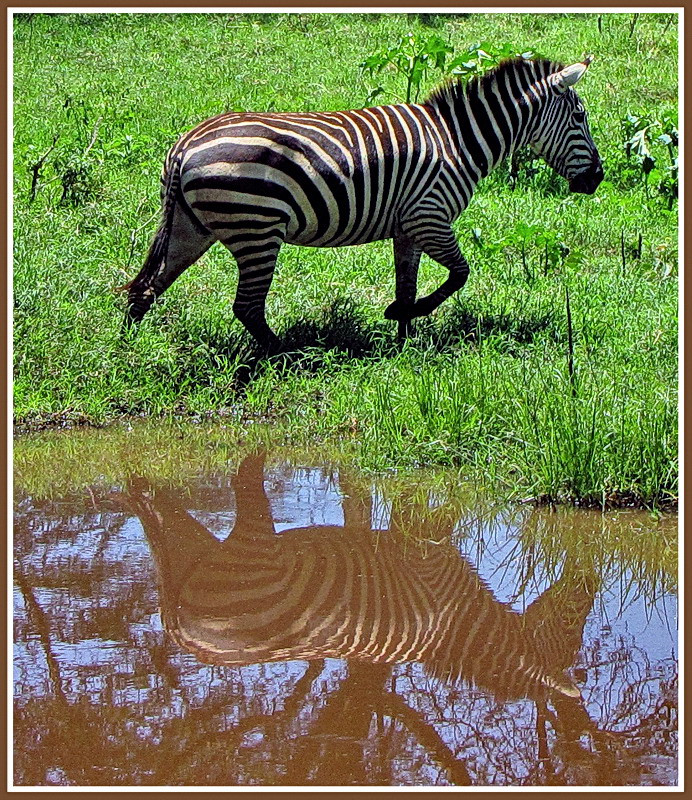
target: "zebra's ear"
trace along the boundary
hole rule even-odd
[[[569,66],[549,76],[549,81],[556,93],[561,94],[574,85],[582,78],[594,57],[588,55],[583,61]]]

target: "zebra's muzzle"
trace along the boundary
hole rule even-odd
[[[593,194],[603,179],[604,173],[600,161],[595,161],[591,168],[574,176],[569,182],[570,191],[576,193]]]

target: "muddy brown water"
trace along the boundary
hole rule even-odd
[[[517,508],[462,492],[438,474],[434,480],[373,477],[303,454],[255,452],[194,471],[160,477],[161,449],[153,447],[123,479],[110,475],[91,451],[93,479],[37,492],[16,477],[14,553],[14,783],[18,786],[388,786],[675,785],[677,780],[677,612],[674,558],[677,518],[631,511],[611,512]],[[67,458],[84,473],[79,444]]]

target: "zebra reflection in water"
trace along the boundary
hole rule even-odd
[[[444,529],[416,531],[415,510],[409,508],[405,515],[394,509],[389,531],[372,530],[370,498],[358,498],[342,479],[344,526],[317,525],[276,533],[264,485],[264,460],[262,455],[244,459],[233,481],[238,515],[231,535],[221,543],[186,511],[180,498],[135,477],[128,493],[155,554],[160,576],[163,618],[168,631],[177,641],[207,663],[236,665],[283,660],[336,658],[378,664],[421,663],[429,673],[445,681],[465,681],[488,689],[499,699],[546,696],[553,692],[578,699],[579,691],[566,674],[580,645],[585,619],[594,601],[595,579],[567,565],[561,578],[520,614],[498,601],[451,541],[453,520],[446,520]],[[437,540],[423,549],[416,540],[422,537]],[[407,517],[408,536],[401,534]]]
[[[340,475],[344,526],[314,525],[276,533],[270,503],[264,488],[264,456],[245,458],[232,480],[237,510],[233,532],[222,542],[188,512],[180,495],[152,487],[144,478],[130,479],[129,500],[141,520],[157,564],[163,623],[172,638],[206,664],[239,665],[295,660],[311,662],[278,716],[295,716],[328,658],[346,659],[349,676],[328,697],[311,724],[309,737],[334,737],[336,752],[322,753],[317,761],[322,783],[335,782],[329,769],[364,769],[362,746],[368,738],[373,713],[400,720],[457,785],[472,783],[465,764],[454,755],[433,726],[394,690],[386,690],[395,664],[418,662],[430,676],[449,683],[464,682],[491,693],[499,701],[527,698],[537,703],[538,760],[548,759],[547,719],[566,747],[579,749],[578,738],[584,730],[594,730],[576,686],[566,674],[580,647],[585,621],[595,599],[595,572],[566,563],[562,576],[521,614],[498,601],[451,541],[455,520],[449,514],[437,528],[423,523],[426,508],[409,504],[392,509],[389,531],[373,530],[371,497],[360,497]],[[303,773],[292,776],[295,783],[308,782]],[[353,776],[347,782],[364,782],[364,775]]]

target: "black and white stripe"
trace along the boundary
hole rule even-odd
[[[522,145],[529,145],[579,192],[592,193],[604,175],[581,102],[571,87],[584,73],[590,60],[567,67],[549,61],[514,59],[468,84],[450,83],[438,89],[423,104],[403,104],[340,112],[318,113],[226,113],[207,120],[182,137],[169,152],[162,177],[163,219],[142,270],[129,285],[129,319],[139,321],[156,298],[217,240],[226,246],[237,260],[240,277],[233,311],[256,340],[274,349],[279,342],[266,323],[264,308],[280,247],[284,242],[311,247],[337,247],[393,238],[396,273],[396,301],[387,308],[385,316],[399,321],[399,336],[405,336],[410,319],[428,314],[466,282],[469,269],[450,226],[466,207],[477,184],[492,168]],[[430,295],[416,300],[417,271],[422,252],[449,269],[449,278]]]

